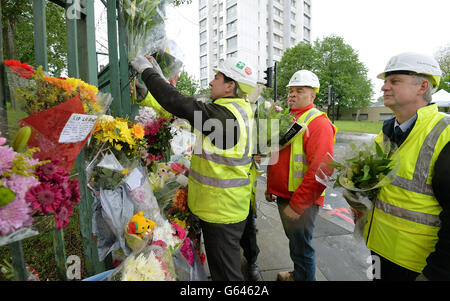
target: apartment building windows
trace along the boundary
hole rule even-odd
[[[227,52],[234,50],[237,48],[237,36],[234,36],[228,39],[227,40]]]
[[[283,37],[279,36],[281,35],[275,34],[274,35],[274,41],[280,44],[284,43],[283,42]]]
[[[232,57],[236,58],[238,55],[238,51],[235,51],[227,54],[227,58],[234,58]]]
[[[227,9],[227,13],[226,11],[227,17],[227,21],[230,21],[237,18],[237,4],[236,4],[232,6],[228,8]]]
[[[305,2],[304,3],[304,13],[309,14],[307,15],[311,15],[311,7],[309,3]]]
[[[279,9],[276,7],[274,7],[273,10],[275,15],[281,17],[283,16],[283,12]]]
[[[207,55],[203,55],[205,56],[201,56],[200,59],[200,66],[203,67],[207,65]]]
[[[310,36],[310,29],[305,27],[304,28],[304,39],[306,42],[310,42],[311,41]]]
[[[308,28],[312,27],[311,26],[311,24],[310,17],[306,15],[304,15],[304,26]]]
[[[200,54],[202,54],[206,52],[207,50],[207,43],[203,43],[202,45],[201,43],[200,50]]]
[[[229,34],[233,33],[237,31],[237,20],[235,20],[229,23],[227,23],[227,34]]]
[[[204,31],[200,33],[200,42],[205,42],[207,38],[207,31]]]
[[[227,58],[236,57],[246,60],[257,68],[258,81],[262,81],[263,71],[266,67],[273,66],[274,61],[279,61],[286,50],[304,40],[309,42],[311,38],[311,0],[305,0],[219,0],[200,0],[199,12],[203,15],[199,19],[200,43],[199,41],[201,64],[200,68],[202,88],[206,88],[213,74],[210,70]],[[202,10],[206,8],[206,17]],[[207,68],[207,74],[202,68]]]

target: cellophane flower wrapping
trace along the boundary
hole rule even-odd
[[[169,1],[164,0],[160,1],[146,0],[122,0],[121,2],[124,14],[124,19],[128,34],[128,57],[130,62],[135,58],[142,55],[149,55],[160,49],[164,48],[166,41],[165,22],[164,24],[165,15],[164,10]]]
[[[389,184],[395,177],[399,162],[399,158],[396,152],[397,146],[386,138],[381,142],[375,140],[371,143],[361,143],[357,144],[352,142],[341,152],[340,156],[333,156],[330,154],[318,168],[316,174],[316,180],[328,187],[339,188],[346,190],[352,194],[351,206],[357,206],[358,210],[353,212],[356,220],[354,235],[356,239],[361,240],[364,226],[367,221],[367,213],[373,206],[374,202],[379,190],[385,185]]]
[[[160,241],[144,247],[140,250],[132,253],[120,266],[115,269],[110,280],[115,281],[175,281],[176,279],[175,271],[173,263],[173,258],[171,252],[165,243]]]
[[[281,106],[270,102],[261,97],[257,101],[257,107],[255,115],[257,130],[257,145],[259,154],[267,154],[271,152],[279,150],[282,147],[286,145],[297,135],[306,129],[305,125],[300,125],[295,122],[294,116],[290,114],[289,108],[284,108]]]
[[[113,190],[117,188],[121,183],[123,178],[133,169],[139,166],[141,158],[145,153],[145,148],[144,129],[139,125],[119,117],[114,117],[107,115],[102,115],[99,120],[93,132],[91,141],[89,142],[87,150],[87,161],[86,168],[88,181],[90,187],[96,190],[100,189]]]

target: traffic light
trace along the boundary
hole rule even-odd
[[[273,79],[273,67],[269,67],[263,72],[267,75],[264,78],[264,79],[266,82],[264,85],[270,88],[272,88],[273,84],[272,85]]]

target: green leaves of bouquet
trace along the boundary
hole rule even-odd
[[[351,191],[355,191],[366,192],[369,199],[373,199],[376,195],[377,189],[390,182],[395,175],[395,171],[397,164],[397,160],[393,155],[396,149],[395,145],[388,141],[382,144],[375,141],[373,145],[362,144],[359,148],[353,143],[349,143],[352,150],[352,156],[341,163],[334,160],[331,166],[335,168],[337,172],[337,179],[333,187],[342,187]]]
[[[261,142],[267,141],[267,146],[270,147],[274,144],[277,144],[290,128],[294,122],[294,116],[290,114],[289,108],[284,108],[275,104],[273,104],[268,101],[262,101],[258,106],[256,114],[255,113],[258,132],[258,149],[261,150],[260,145]]]

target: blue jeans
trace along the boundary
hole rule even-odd
[[[311,244],[312,240],[315,222],[319,209],[319,205],[314,205],[310,207],[301,215],[300,219],[293,222],[285,217],[283,211],[290,201],[279,197],[278,196],[277,203],[283,227],[286,235],[289,240],[290,256],[294,264],[294,277],[296,281],[316,281],[315,274],[315,251]]]

